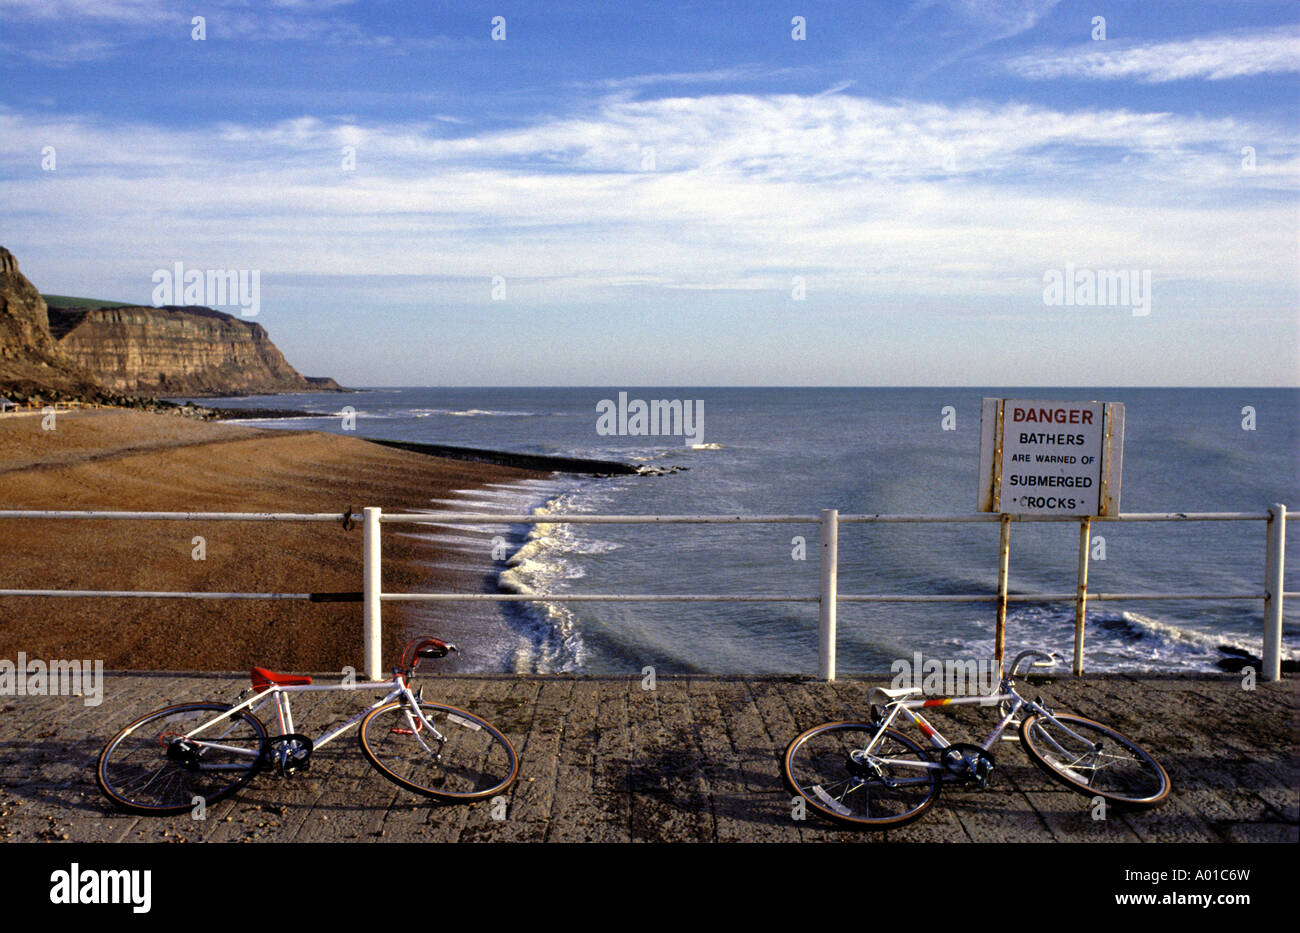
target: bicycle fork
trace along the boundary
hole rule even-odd
[[[408,703],[404,712],[409,728],[405,729],[394,727],[390,730],[393,734],[412,735],[426,751],[440,759],[440,751],[430,747],[421,733],[427,731],[440,746],[447,740],[423,713],[420,703],[422,699],[423,684],[416,693],[412,693],[407,685],[403,685],[402,690]]]

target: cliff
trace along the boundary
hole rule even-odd
[[[333,391],[343,388],[327,377],[304,377],[287,362],[261,325],[204,307],[150,307],[144,306],[48,307],[38,290],[19,272],[16,260],[8,250],[0,246],[0,394],[74,398],[118,404],[119,396],[194,396]]]
[[[19,355],[52,359],[59,355],[49,329],[46,303],[34,286],[21,274],[16,260],[7,249],[0,247],[0,357],[16,359]]]
[[[32,283],[23,276],[13,255],[5,247],[0,247],[0,393],[26,395],[49,390],[73,394],[93,392],[97,387],[93,376],[80,368],[59,345],[50,330],[46,303]]]
[[[114,391],[155,396],[191,396],[304,392],[338,389],[337,384],[324,385],[300,375],[273,344],[262,326],[209,308],[124,306],[108,308],[49,309],[50,328],[72,361],[94,374],[102,384]]]

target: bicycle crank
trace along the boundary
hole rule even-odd
[[[309,769],[310,759],[313,749],[313,742],[308,736],[292,733],[268,738],[263,756],[264,764],[274,767],[278,774],[284,776]]]
[[[940,762],[945,771],[953,780],[960,781],[964,786],[982,789],[987,786],[996,765],[995,757],[981,746],[969,743],[953,743],[940,750]]]

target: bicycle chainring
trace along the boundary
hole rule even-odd
[[[313,741],[303,734],[291,733],[268,738],[263,755],[264,765],[271,767],[280,775],[285,776],[294,773],[308,770],[313,749]]]
[[[942,749],[939,754],[940,763],[947,775],[966,786],[982,789],[988,785],[996,764],[995,757],[981,746],[970,743],[954,743]]]

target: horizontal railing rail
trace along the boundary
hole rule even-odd
[[[263,513],[130,511],[55,510],[12,510],[0,512],[0,519],[134,520],[161,521],[298,522],[341,522],[345,517],[359,523],[363,517],[359,514],[343,513]]]
[[[0,519],[297,522],[360,524],[363,529],[363,591],[312,593],[37,589],[0,589],[0,597],[62,597],[296,600],[363,603],[365,665],[369,677],[380,680],[380,607],[383,602],[660,602],[819,603],[819,677],[834,680],[838,602],[875,603],[939,603],[992,602],[997,605],[995,654],[1001,662],[1006,608],[1010,603],[1076,602],[1073,670],[1083,673],[1083,641],[1087,602],[1153,600],[1263,600],[1265,606],[1261,677],[1267,681],[1280,678],[1282,604],[1285,597],[1300,594],[1284,591],[1286,506],[1277,504],[1260,512],[1200,512],[1130,513],[1104,517],[1016,516],[992,513],[922,514],[839,514],[837,510],[823,510],[819,515],[628,515],[393,512],[368,507],[360,513],[275,513],[66,510],[0,510]],[[384,592],[380,588],[381,523],[455,525],[576,524],[817,524],[820,529],[820,584],[817,594],[699,594]],[[1091,522],[1264,521],[1267,527],[1264,590],[1252,592],[1093,593],[1086,586]],[[1002,529],[997,593],[931,594],[843,594],[838,592],[838,525],[845,524],[895,523],[998,523]],[[1011,594],[1007,590],[1009,566],[1009,527],[1014,522],[1067,522],[1080,524],[1078,574],[1075,592]]]

